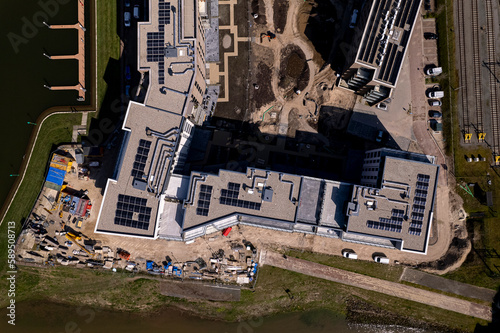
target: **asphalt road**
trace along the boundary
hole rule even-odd
[[[483,319],[488,321],[492,321],[491,307],[433,292],[397,283],[371,277],[315,263],[300,259],[290,257],[284,258],[283,255],[269,251],[262,251],[260,261],[261,266],[266,264],[272,266],[319,278],[376,292],[432,306]]]

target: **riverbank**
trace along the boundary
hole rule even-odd
[[[456,313],[431,307],[368,291],[302,275],[284,270],[266,266],[260,270],[257,284],[254,290],[242,290],[240,301],[227,303],[198,300],[185,300],[160,295],[159,281],[146,279],[137,279],[127,273],[101,271],[66,267],[48,268],[36,268],[19,266],[16,284],[16,301],[21,302],[35,299],[67,304],[74,307],[82,306],[117,311],[146,314],[160,311],[167,307],[173,307],[205,319],[233,322],[249,320],[253,318],[286,313],[303,312],[318,309],[327,309],[351,322],[375,324],[398,324],[443,332],[472,332],[478,323],[484,325],[484,321],[460,315]],[[6,306],[6,295],[0,295],[0,306]],[[4,291],[7,286],[4,276],[0,281],[0,286]]]
[[[86,56],[86,62],[89,66],[90,70],[89,77],[94,79],[88,81],[87,90],[87,100],[90,102],[86,105],[64,106],[59,106],[51,107],[45,110],[39,115],[34,123],[36,124],[30,136],[29,142],[26,148],[23,161],[18,173],[20,175],[16,180],[10,190],[4,202],[0,211],[0,224],[6,221],[15,221],[17,227],[16,231],[19,232],[22,220],[29,211],[30,205],[26,203],[33,203],[36,198],[37,191],[32,189],[40,189],[42,184],[40,182],[43,177],[40,173],[35,171],[35,167],[30,166],[30,162],[39,167],[42,162],[46,163],[49,155],[47,153],[55,145],[65,142],[71,142],[71,134],[72,126],[80,124],[81,114],[80,118],[70,115],[80,112],[95,112],[97,109],[97,68],[96,64],[97,58],[97,23],[96,18],[97,12],[96,1],[89,1],[88,19],[85,20],[89,25],[89,50]],[[33,194],[32,196],[22,195],[17,200],[15,196],[23,191],[21,188],[23,182],[29,185]],[[51,117],[58,114],[70,114],[63,122],[61,117],[54,121],[51,121]],[[69,137],[60,132],[61,122],[65,123],[65,132],[69,127]],[[38,187],[31,187],[35,185],[41,185]],[[12,208],[12,212],[8,211]]]

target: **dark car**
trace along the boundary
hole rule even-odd
[[[438,39],[438,35],[434,33],[433,33],[428,32],[424,33],[424,38],[428,40],[434,40]]]
[[[442,113],[438,111],[434,110],[430,110],[428,113],[429,115],[429,117],[434,118],[440,118],[442,117]]]
[[[130,67],[128,64],[126,67],[126,74],[125,72],[126,79],[127,81],[131,79],[131,72]]]

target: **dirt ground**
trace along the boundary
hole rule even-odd
[[[257,13],[258,17],[252,21],[250,32],[251,39],[250,48],[249,105],[249,111],[245,120],[258,125],[261,132],[265,133],[293,136],[298,131],[317,133],[320,106],[345,107],[353,109],[355,98],[352,94],[346,98],[346,92],[333,87],[336,79],[332,69],[328,66],[323,67],[324,61],[313,44],[305,35],[305,30],[311,19],[312,2],[275,0],[253,0],[251,4],[252,14]],[[264,112],[270,108],[276,113],[273,117],[264,116]],[[332,124],[336,128],[343,128],[342,119],[340,124]],[[328,121],[337,121],[336,117],[329,117]]]

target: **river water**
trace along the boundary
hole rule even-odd
[[[189,333],[193,332],[214,333],[274,333],[278,332],[295,333],[305,332],[310,333],[352,333],[356,332],[371,333],[428,333],[429,331],[418,329],[395,326],[383,326],[352,324],[347,323],[345,319],[327,310],[318,310],[301,313],[295,313],[258,318],[244,322],[232,323],[202,319],[185,314],[173,309],[169,308],[146,315],[131,313],[107,311],[102,311],[87,307],[76,308],[49,302],[21,302],[16,305],[16,323],[15,327],[8,325],[4,315],[0,324],[0,331],[7,333],[11,332],[22,333],[63,333],[107,333],[118,332],[122,333],[155,332],[168,332]]]
[[[0,108],[1,112],[0,131],[0,142],[2,142],[2,154],[0,166],[0,205],[4,203],[6,197],[15,179],[9,175],[18,173],[32,132],[34,127],[26,122],[36,122],[37,117],[47,108],[60,105],[76,105],[83,104],[76,101],[78,97],[76,91],[49,91],[43,85],[74,85],[78,83],[77,60],[50,60],[43,55],[44,52],[51,55],[77,54],[77,33],[75,29],[61,30],[50,30],[40,22],[46,21],[50,24],[75,24],[77,19],[78,0],[23,0],[21,1],[0,1],[0,11],[2,15],[0,26],[2,33],[0,40],[0,56],[2,72],[0,83]],[[58,6],[43,7],[38,3],[56,3]]]

